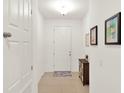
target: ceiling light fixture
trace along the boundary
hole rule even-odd
[[[59,11],[64,17],[68,12],[65,6],[63,5],[60,9]]]
[[[58,12],[60,12],[60,14],[64,16],[68,14],[67,13],[73,10],[73,6],[71,2],[67,2],[66,0],[58,0],[60,1],[56,2],[55,7]]]

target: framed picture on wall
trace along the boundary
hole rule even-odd
[[[117,45],[121,44],[121,13],[120,12],[115,15],[109,18],[105,21],[105,44],[108,45],[106,44],[111,45],[116,45],[117,43]]]
[[[90,29],[90,44],[93,45],[97,45],[97,32],[98,28],[99,27],[95,26],[94,27]]]
[[[88,39],[90,39],[89,35],[90,37],[89,33],[86,33],[85,38],[85,46],[88,47],[89,47],[89,44],[90,40]]]

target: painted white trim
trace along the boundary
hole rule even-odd
[[[7,89],[10,91],[17,85],[21,82],[21,80],[17,80]]]
[[[26,89],[27,88],[31,85],[32,85],[33,81],[32,83],[32,79],[30,79],[21,90],[20,93],[23,93]]]

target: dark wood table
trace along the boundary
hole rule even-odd
[[[89,62],[85,59],[79,59],[79,77],[83,83],[83,85],[89,85]]]

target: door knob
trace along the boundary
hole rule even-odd
[[[4,38],[7,38],[12,36],[12,34],[8,32],[4,32],[3,35]]]

